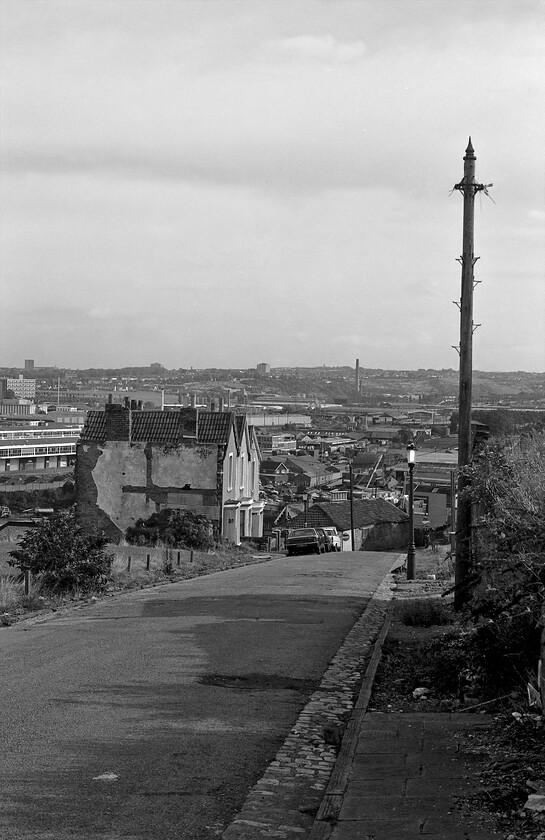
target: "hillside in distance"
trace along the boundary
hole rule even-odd
[[[256,368],[242,369],[209,368],[205,369],[168,369],[157,362],[149,366],[102,369],[35,368],[31,375],[22,369],[0,368],[0,376],[16,377],[20,374],[37,380],[37,390],[43,394],[60,389],[65,399],[74,400],[79,392],[91,389],[110,391],[164,390],[169,393],[188,394],[202,392],[212,394],[233,391],[238,396],[245,395],[249,402],[260,396],[272,398],[281,403],[283,397],[304,401],[358,403],[384,405],[407,401],[435,404],[456,402],[458,395],[458,371],[453,369],[433,369],[401,370],[360,368],[360,390],[356,391],[355,368],[350,366],[291,367],[271,368],[269,374],[259,374]],[[473,403],[545,407],[545,372],[536,373],[520,371],[496,372],[473,371]]]

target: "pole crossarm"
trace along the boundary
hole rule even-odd
[[[483,191],[486,193],[488,188],[494,185],[490,184],[487,185],[475,183],[467,180],[465,175],[459,183],[454,185],[453,190],[457,190],[463,193],[465,197],[467,195],[474,197],[478,192]]]

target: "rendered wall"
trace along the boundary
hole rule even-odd
[[[78,445],[75,474],[76,478],[76,515],[83,524],[97,527],[117,542],[129,527],[141,518],[146,518],[163,507],[187,507],[217,521],[219,517],[217,486],[217,447],[189,444],[166,446],[147,444],[130,444],[125,441],[112,441],[104,444],[82,443]]]

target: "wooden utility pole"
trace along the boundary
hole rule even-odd
[[[351,535],[352,551],[356,551],[355,544],[354,514],[354,508],[353,501],[354,503],[353,488],[353,472],[352,461],[349,466],[350,492],[350,523]]]
[[[471,563],[471,501],[464,492],[468,485],[468,478],[464,473],[471,460],[472,440],[471,427],[472,379],[472,342],[474,329],[473,316],[474,266],[478,258],[474,258],[474,202],[476,193],[486,189],[484,185],[475,183],[475,163],[476,159],[470,136],[464,159],[464,177],[454,188],[462,193],[464,198],[463,215],[463,252],[459,260],[462,266],[460,310],[459,381],[458,458],[458,488],[455,548],[455,608],[460,609],[468,598],[468,579]]]

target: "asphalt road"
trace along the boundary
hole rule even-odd
[[[42,620],[0,629],[2,660],[0,695],[0,840],[208,840],[219,837],[275,753],[373,591],[391,567],[396,555],[377,553],[346,553],[281,559],[112,598]]]

